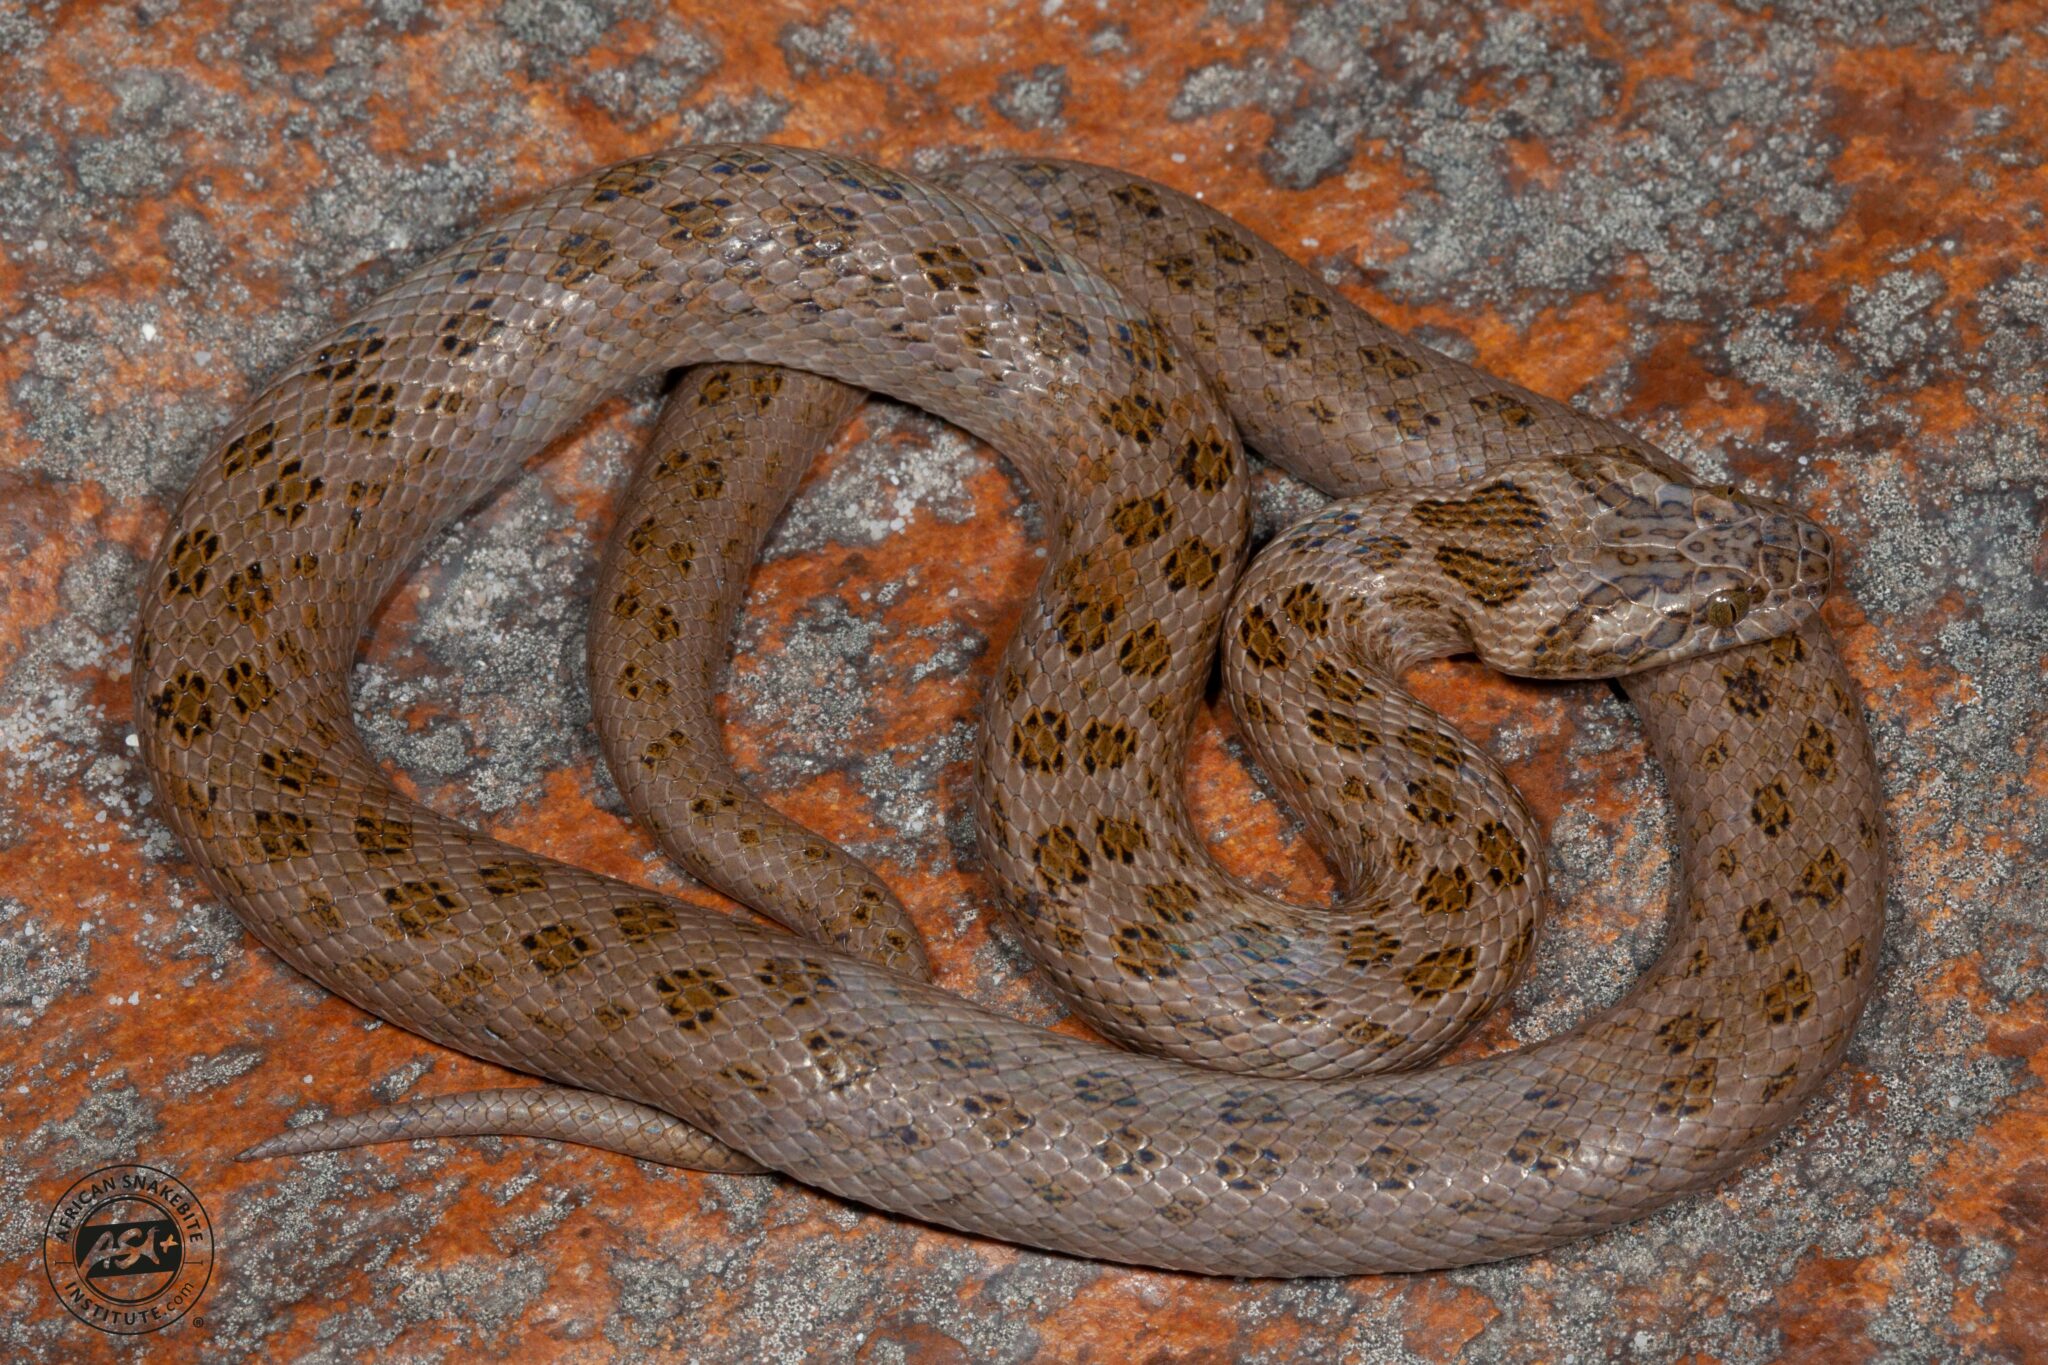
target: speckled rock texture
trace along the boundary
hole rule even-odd
[[[2048,1302],[2048,744],[2044,417],[2048,345],[2048,31],[2038,4],[1887,0],[1473,6],[1402,0],[816,6],[591,0],[85,6],[0,0],[0,1047],[0,1354],[11,1360],[924,1360],[2040,1360]],[[1879,995],[1836,1081],[1768,1157],[1722,1191],[1551,1256],[1448,1274],[1288,1284],[1224,1282],[1101,1267],[919,1228],[766,1178],[698,1177],[530,1141],[424,1144],[242,1167],[226,1155],[296,1118],[508,1078],[378,1023],[291,974],[206,895],[153,808],[128,746],[128,648],[139,573],[173,498],[232,410],[300,345],[479,218],[579,169],[682,140],[770,137],[929,170],[1000,150],[1102,159],[1205,194],[1386,317],[1444,349],[1633,424],[1707,473],[1792,499],[1836,532],[1843,567],[1826,615],[1865,694],[1886,787],[1895,870]],[[915,411],[872,403],[812,478],[759,569],[727,695],[732,748],[771,799],[872,861],[903,892],[948,987],[1026,1018],[1069,1029],[1005,928],[977,865],[965,798],[976,699],[1038,569],[1036,517],[990,452]],[[581,665],[595,550],[658,394],[645,386],[606,407],[427,554],[386,608],[357,674],[359,716],[380,751],[429,802],[536,849],[708,903],[629,824],[596,752]],[[1505,760],[1549,827],[1557,909],[1512,1011],[1485,1024],[1468,1055],[1543,1037],[1616,997],[1657,948],[1670,871],[1667,805],[1630,711],[1610,687],[1519,685],[1446,664],[1418,684]],[[193,1316],[154,1337],[102,1338],[55,1305],[39,1264],[43,1218],[72,1179],[122,1160],[174,1170],[206,1200],[221,1244],[214,1280]],[[1316,902],[1331,881],[1212,710],[1188,787],[1219,857],[1269,889]],[[1265,528],[1320,501],[1269,477]]]

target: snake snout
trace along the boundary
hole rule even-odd
[[[1720,488],[1694,490],[1682,514],[1688,525],[1681,542],[1684,553],[1714,589],[1738,589],[1748,593],[1758,606],[1766,606],[1779,597],[1814,600],[1825,591],[1832,574],[1832,546],[1826,531],[1790,507],[1776,501]]]
[[[1736,536],[1723,532],[1713,540],[1720,554],[1701,564],[1694,586],[1706,594],[1695,618],[1718,646],[1768,639],[1797,629],[1812,615],[1830,582],[1833,550],[1825,530],[1787,508],[1750,500],[1747,523]]]
[[[1828,534],[1820,526],[1790,511],[1773,508],[1763,512],[1756,567],[1765,591],[1816,601],[1825,591],[1832,576],[1832,545]]]

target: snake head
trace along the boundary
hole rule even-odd
[[[1766,639],[1796,630],[1813,614],[1831,579],[1832,557],[1828,537],[1820,527],[1779,503],[1720,487],[1695,485],[1625,455],[1562,459],[1532,481],[1547,484],[1557,516],[1545,537],[1565,581],[1546,586],[1565,607],[1544,627],[1519,672],[1550,677],[1613,676]]]

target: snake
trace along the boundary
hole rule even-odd
[[[937,183],[825,151],[717,143],[642,155],[545,191],[447,247],[292,361],[234,420],[172,513],[144,585],[133,656],[138,741],[160,809],[208,883],[266,948],[323,986],[423,1037],[551,1083],[412,1105],[267,1151],[426,1132],[536,1132],[708,1167],[773,1170],[863,1205],[966,1232],[1092,1259],[1227,1276],[1324,1276],[1456,1267],[1556,1248],[1722,1182],[1794,1122],[1841,1058],[1876,977],[1886,874],[1876,768],[1852,684],[1817,609],[1832,567],[1826,533],[1781,505],[1708,484],[1625,430],[1404,339],[1232,221],[1158,184],[1078,162],[988,162]],[[743,571],[795,479],[803,435],[763,442],[748,423],[844,416],[830,383],[919,405],[999,450],[1046,514],[1048,566],[984,697],[975,795],[979,857],[1055,989],[1117,1047],[1028,1025],[939,989],[879,879],[796,826],[772,824],[729,772],[707,705]],[[592,684],[612,766],[645,773],[667,846],[801,937],[510,847],[406,797],[353,725],[348,674],[374,609],[426,542],[621,385],[687,364],[670,417],[698,433],[650,445],[601,576]],[[1455,1065],[1415,1070],[1525,970],[1543,899],[1536,832],[1487,759],[1401,686],[1416,660],[1461,652],[1545,678],[1619,677],[1671,789],[1678,875],[1663,953],[1622,998],[1549,1039]],[[1330,853],[1346,891],[1330,908],[1288,907],[1215,870],[1190,831],[1177,785],[1194,715],[1220,646],[1249,747]],[[1287,531],[1248,569],[1249,445],[1343,499]],[[637,511],[644,484],[709,510],[706,520]]]

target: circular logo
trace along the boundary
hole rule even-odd
[[[47,1223],[43,1250],[46,1272],[58,1299],[73,1316],[97,1329],[120,1335],[156,1331],[178,1320],[198,1301],[210,1278],[216,1248],[209,1219],[194,1192],[175,1177],[154,1168],[133,1164],[107,1167],[80,1179],[60,1198]]]

